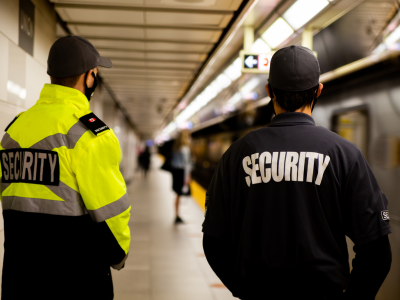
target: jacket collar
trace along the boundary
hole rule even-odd
[[[48,104],[57,103],[70,105],[75,107],[80,110],[88,110],[90,106],[88,100],[85,95],[81,92],[75,89],[63,86],[52,84],[45,84],[41,92],[40,97],[36,104],[39,105],[44,104]]]
[[[315,126],[315,122],[313,118],[307,114],[299,112],[289,112],[285,113],[282,113],[274,117],[268,127],[289,126],[306,125],[310,125]]]

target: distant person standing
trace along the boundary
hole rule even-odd
[[[140,167],[143,171],[144,178],[148,177],[147,176],[147,173],[150,167],[150,161],[151,155],[150,150],[148,146],[146,146],[144,151],[139,155],[139,163]]]
[[[190,174],[192,169],[191,155],[190,148],[190,133],[187,131],[181,131],[178,136],[173,147],[173,150],[171,163],[173,168],[172,174],[173,178],[173,190],[176,194],[175,207],[175,224],[183,223],[183,221],[179,215],[179,210],[180,196],[185,195],[190,195],[190,188],[189,186],[191,178]]]

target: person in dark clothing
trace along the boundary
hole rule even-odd
[[[150,161],[151,155],[150,150],[148,146],[146,146],[144,151],[139,155],[139,163],[140,167],[143,171],[144,178],[148,177],[147,176],[147,173],[150,167]]]
[[[171,159],[171,163],[173,168],[172,173],[172,190],[176,193],[175,204],[175,219],[174,223],[177,224],[185,223],[182,219],[179,214],[179,210],[180,200],[181,196],[190,196],[190,186],[192,165],[190,147],[190,133],[186,130],[180,132],[173,146],[173,150]]]
[[[207,260],[214,271],[234,296],[244,300],[257,299],[310,299],[315,300],[358,299],[373,300],[391,268],[391,251],[388,235],[392,232],[389,223],[388,200],[381,190],[365,158],[359,149],[353,144],[327,129],[316,126],[311,113],[323,88],[319,81],[320,72],[318,61],[310,49],[299,46],[290,46],[277,51],[271,61],[269,84],[265,87],[271,98],[270,104],[276,115],[269,126],[251,132],[234,143],[222,157],[207,191],[205,219],[203,225],[203,246]],[[356,256],[352,263],[353,269],[350,275],[346,235],[355,243],[354,249]]]

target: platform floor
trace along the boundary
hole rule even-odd
[[[221,283],[207,263],[202,247],[202,237],[201,226],[203,219],[203,212],[195,201],[189,197],[182,198],[181,215],[186,224],[175,226],[173,223],[174,219],[173,206],[175,196],[172,190],[172,179],[170,173],[158,169],[161,163],[153,154],[152,167],[145,181],[138,172],[128,188],[129,195],[132,207],[130,225],[132,239],[129,257],[123,270],[119,271],[112,270],[116,300],[221,300],[236,299]]]

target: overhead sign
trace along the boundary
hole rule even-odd
[[[273,53],[250,53],[243,51],[242,50],[240,54],[242,61],[242,73],[269,73],[270,67],[270,63]]]
[[[34,29],[35,19],[35,7],[33,3],[29,0],[20,0],[19,23],[19,46],[32,56],[33,54]]]

